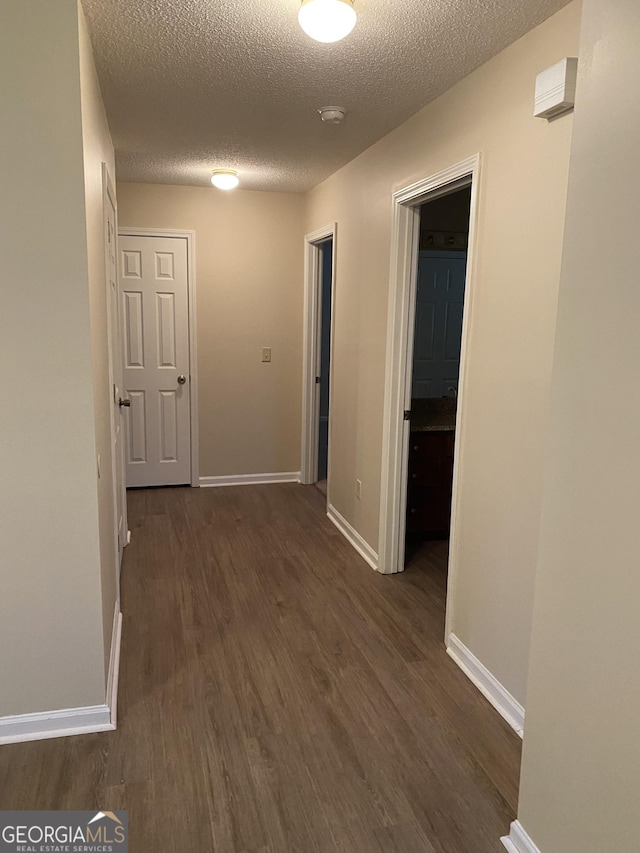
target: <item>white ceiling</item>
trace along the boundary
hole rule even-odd
[[[355,0],[359,20],[352,34],[337,44],[318,44],[303,33],[296,21],[300,0],[83,0],[117,155],[119,180],[207,186],[214,167],[238,168],[244,189],[302,192],[314,186],[492,56],[566,4],[567,0]],[[315,110],[326,105],[343,105],[349,113],[341,126],[324,125]]]

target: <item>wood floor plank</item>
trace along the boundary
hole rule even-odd
[[[499,839],[515,815],[521,742],[446,654],[443,644],[447,543],[433,542],[411,551],[406,572],[392,577],[375,574],[325,517],[324,496],[316,488],[285,484],[205,490],[184,488],[136,490],[128,494],[131,537],[123,569],[123,635],[117,732],[0,747],[0,808],[128,809],[132,853],[178,852],[199,849],[228,853],[499,853]]]

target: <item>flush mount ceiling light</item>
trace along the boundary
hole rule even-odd
[[[352,0],[302,0],[302,5],[298,14],[298,18],[301,28],[314,40],[325,43],[337,42],[347,36],[354,28],[357,18]]]
[[[338,106],[328,106],[319,109],[318,112],[323,122],[330,124],[338,124],[342,122],[346,114],[346,109]]]
[[[211,183],[216,187],[223,190],[231,190],[237,187],[239,183],[238,173],[234,170],[226,169],[218,169],[213,172],[211,179]]]

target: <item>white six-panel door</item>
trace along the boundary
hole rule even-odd
[[[118,246],[119,255],[123,340],[124,390],[130,406],[127,410],[126,480],[128,487],[189,484],[191,476],[190,425],[190,387],[187,240],[179,237],[120,236]]]

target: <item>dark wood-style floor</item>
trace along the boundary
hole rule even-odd
[[[129,809],[130,853],[186,853],[198,850],[219,853],[377,853],[499,853],[499,838],[515,815],[520,741],[444,652],[443,637],[446,543],[432,543],[417,554],[403,575],[381,576],[371,571],[324,516],[324,497],[316,488],[290,484],[213,489],[138,490],[129,495],[132,538],[123,567],[123,632],[118,731],[0,747],[0,807],[22,809]]]

